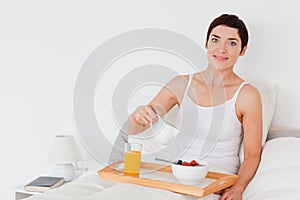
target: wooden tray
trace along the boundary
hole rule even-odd
[[[177,183],[158,180],[146,178],[126,176],[123,175],[123,171],[116,169],[116,165],[121,164],[123,161],[112,163],[112,164],[98,171],[98,175],[103,179],[109,180],[115,182],[128,183],[157,188],[165,189],[174,192],[182,194],[194,196],[198,197],[202,197],[221,190],[231,186],[237,182],[238,176],[236,175],[227,174],[212,172],[208,172],[206,178],[210,179],[214,179],[214,181],[208,185],[202,188],[195,186],[190,186]],[[141,168],[148,169],[161,172],[171,173],[171,166],[167,166],[153,163],[141,162]]]

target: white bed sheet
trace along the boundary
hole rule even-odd
[[[243,199],[250,200],[300,200],[300,167],[290,167],[290,168],[280,169],[276,169],[256,175],[252,181],[245,190],[243,194]]]
[[[88,198],[92,197],[101,192],[105,189],[111,187],[115,185],[116,184],[99,178],[99,176],[94,172],[87,172],[87,173],[83,175],[74,181],[73,181],[62,186],[40,194],[32,196],[26,199],[35,200],[76,200]]]
[[[259,199],[267,200],[300,199],[300,158],[299,154],[300,150],[300,138],[292,137],[283,137],[270,140],[264,145],[260,164],[256,174],[246,189],[243,194],[243,199],[252,200],[261,200]]]
[[[133,200],[139,200],[141,199],[146,200],[169,199],[179,200],[196,199],[200,199],[184,195],[174,193],[166,190],[146,187],[132,184],[114,183],[99,178],[98,174],[95,172],[90,172],[75,181],[71,182],[60,187],[44,193],[30,197],[27,200],[87,200],[97,200],[106,199],[115,200],[120,199],[124,200],[128,199]],[[211,195],[201,199],[206,200],[211,200],[218,199],[218,195]]]
[[[300,138],[290,138],[279,138],[268,141],[265,145],[263,150],[261,163],[255,176],[246,189],[243,194],[243,200],[265,200],[300,199],[300,158],[298,155],[300,151]],[[169,191],[129,184],[114,183],[100,179],[95,170],[94,172],[89,172],[77,180],[58,188],[43,194],[29,197],[28,200],[96,200],[106,199],[115,200],[119,199],[124,200],[128,199],[133,200],[143,199],[143,200],[172,199],[176,200],[199,199],[193,197],[177,194]],[[216,195],[203,198],[201,199],[219,199]]]

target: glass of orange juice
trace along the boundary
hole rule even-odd
[[[139,177],[140,168],[141,162],[141,158],[142,144],[136,143],[125,143],[124,156],[124,175],[126,176],[130,176]]]

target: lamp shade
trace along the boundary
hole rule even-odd
[[[55,138],[54,143],[50,152],[49,158],[48,161],[55,164],[71,164],[80,159],[80,156],[78,147],[74,139],[71,135],[57,135]]]

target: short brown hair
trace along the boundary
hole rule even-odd
[[[215,27],[220,25],[224,25],[229,27],[238,29],[238,33],[241,40],[242,41],[241,50],[242,51],[244,47],[248,44],[248,31],[246,26],[242,20],[240,19],[235,15],[226,14],[222,14],[222,15],[214,19],[211,23],[208,29],[207,33],[206,42],[206,46],[211,32]]]

